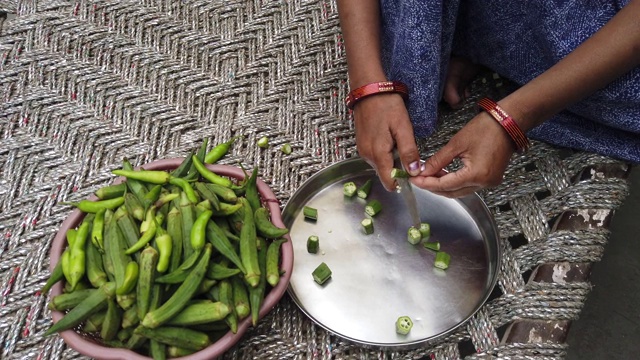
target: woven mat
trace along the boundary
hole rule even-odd
[[[0,10],[19,14],[15,20],[5,21],[0,38],[0,267],[0,359],[56,359],[81,357],[57,336],[43,338],[42,333],[51,325],[46,296],[36,293],[49,275],[48,250],[57,229],[71,209],[57,203],[82,199],[112,179],[111,173],[126,156],[136,164],[167,157],[179,157],[198,147],[205,136],[214,144],[241,133],[245,135],[222,164],[258,164],[261,177],[271,186],[283,204],[308,177],[331,164],[356,155],[353,125],[342,101],[347,91],[346,66],[334,1],[255,1],[163,0],[126,1],[0,0]],[[565,356],[566,344],[531,336],[527,341],[508,342],[505,333],[511,324],[523,321],[569,321],[577,318],[590,288],[589,281],[533,281],[531,274],[540,264],[588,264],[600,259],[609,234],[602,220],[620,206],[629,191],[626,179],[597,170],[603,167],[626,169],[626,164],[599,155],[567,151],[536,142],[528,155],[515,155],[502,185],[480,194],[493,212],[502,237],[504,261],[493,297],[479,313],[452,335],[429,346],[409,351],[393,352],[351,344],[324,331],[304,316],[286,295],[256,329],[252,329],[225,357],[231,359],[280,358],[477,359],[494,357],[556,360]],[[418,141],[425,158],[439,148],[474,114],[472,105],[455,112],[442,112],[442,127],[434,137]],[[597,221],[581,229],[558,229],[553,223],[567,212]],[[490,77],[476,81],[469,104],[483,94],[502,90],[501,80]],[[255,147],[255,141],[267,135],[273,146],[266,150]],[[293,146],[293,154],[285,155],[277,149],[286,142]]]

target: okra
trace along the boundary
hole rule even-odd
[[[40,291],[42,294],[46,294],[56,283],[64,278],[64,274],[62,270],[62,262],[59,260],[50,275],[45,284],[41,289]]]
[[[321,285],[323,285],[332,276],[332,272],[328,266],[325,262],[322,262],[312,273],[313,278],[315,282]]]
[[[289,229],[277,227],[270,219],[269,211],[265,207],[261,207],[256,209],[254,213],[254,217],[256,229],[259,234],[268,238],[278,238],[283,236],[289,232]]]
[[[191,168],[192,164],[192,156],[194,155],[194,151],[190,150],[185,157],[179,166],[170,173],[171,176],[178,177],[183,177],[187,176],[188,173]]]
[[[181,327],[171,327],[167,326],[154,328],[148,328],[144,326],[138,326],[133,333],[168,345],[182,347],[194,350],[202,350],[211,344],[208,336],[204,333],[187,328]]]
[[[132,260],[125,252],[127,245],[115,220],[115,214],[114,217],[107,227],[105,242],[105,253],[109,258],[108,262],[113,268],[113,273],[117,287],[120,288],[124,282],[125,278],[125,273],[126,265]]]
[[[187,306],[175,316],[168,321],[166,325],[177,326],[188,326],[204,324],[222,320],[230,313],[231,309],[227,304],[219,301],[214,302],[209,300],[194,303]]]
[[[70,249],[68,248],[66,249],[65,249],[60,258],[60,262],[62,271],[63,272],[63,276],[68,284],[70,284],[70,280],[71,278],[69,266],[70,258]]]
[[[182,244],[181,244],[183,255],[186,258],[190,256],[193,252],[189,236],[195,220],[195,205],[191,203],[184,192],[180,192],[180,210],[182,226]]]
[[[101,329],[101,338],[107,341],[115,339],[118,331],[120,328],[122,319],[122,315],[121,311],[116,303],[112,298],[107,300],[108,305],[106,315],[103,323]]]
[[[134,245],[140,237],[139,229],[134,220],[130,215],[124,206],[117,208],[113,216],[113,219],[117,225],[124,240],[125,240],[126,244],[125,250],[129,247]]]
[[[94,292],[71,310],[64,317],[54,324],[45,332],[44,336],[46,336],[78,326],[92,314],[101,310],[107,305],[107,299],[111,297],[115,294],[115,283],[109,282],[102,286],[99,290]]]
[[[195,187],[198,192],[201,196],[204,199],[209,201],[211,206],[211,209],[215,210],[219,210],[220,208],[220,201],[217,195],[207,187],[205,183],[200,182],[196,182]]]
[[[147,313],[141,323],[144,327],[155,328],[160,326],[182,310],[197,290],[205,274],[211,255],[212,249],[211,245],[207,244],[204,249],[202,256],[184,281],[167,301],[160,307]]]
[[[126,208],[128,213],[136,220],[143,221],[145,216],[145,209],[140,200],[132,193],[129,192],[124,195],[124,200],[125,198],[124,204]]]
[[[419,229],[421,236],[423,240],[428,240],[431,234],[430,224],[428,223],[421,223]]]
[[[315,254],[318,253],[319,247],[319,237],[316,235],[310,235],[307,240],[307,252]]]
[[[268,137],[264,136],[257,140],[257,145],[262,148],[267,148],[269,145],[269,141]]]
[[[94,292],[99,291],[98,289],[84,289],[80,290],[76,290],[69,293],[65,293],[54,296],[49,303],[48,306],[49,309],[57,311],[62,311],[74,308]]]
[[[374,232],[374,228],[373,221],[371,218],[366,218],[361,221],[361,225],[363,229],[364,233],[368,235],[373,233]]]
[[[408,242],[414,245],[419,243],[422,239],[422,235],[418,228],[414,226],[410,226],[408,230],[407,231],[407,238]]]
[[[450,255],[447,253],[443,251],[438,251],[436,254],[434,263],[434,267],[438,268],[439,269],[445,270],[449,267],[450,261]]]
[[[349,182],[344,183],[343,188],[343,194],[348,197],[352,197],[356,194],[357,190],[357,186],[353,181],[349,181]]]
[[[392,168],[392,169],[390,173],[391,178],[395,178],[393,179],[400,178],[408,178],[410,177],[409,173],[401,169],[397,168]]]
[[[155,280],[156,268],[158,261],[158,252],[153,247],[149,246],[142,251],[140,258],[140,266],[139,276],[136,289],[136,300],[137,306],[136,306],[138,318],[141,319],[145,316],[149,309],[151,297],[151,295]]]
[[[245,274],[247,273],[247,270],[243,264],[243,262],[236,252],[233,245],[230,242],[224,233],[217,224],[213,221],[209,221],[207,224],[206,235],[207,240],[212,244],[215,249],[228,259],[241,271]]]
[[[130,328],[137,325],[139,323],[140,319],[138,315],[138,309],[137,305],[134,305],[123,313],[122,316],[122,325],[121,323],[122,328]]]
[[[373,181],[371,180],[373,179],[367,179],[364,184],[358,188],[357,193],[358,198],[366,199],[369,195],[371,191]]]
[[[165,284],[178,284],[184,282],[190,272],[190,268],[184,267],[180,267],[170,273],[160,276],[155,279],[155,282]]]
[[[245,285],[241,279],[237,277],[230,277],[230,282],[232,286],[234,307],[239,320],[243,319],[250,314],[250,308],[247,289]]]
[[[273,288],[278,284],[281,275],[279,266],[280,252],[281,244],[287,241],[286,239],[279,239],[272,242],[268,245],[266,257],[266,280]]]
[[[99,189],[94,194],[101,200],[113,199],[114,198],[121,197],[125,194],[126,188],[126,183],[119,183],[121,184],[104,186]]]
[[[192,158],[191,165],[187,175],[185,177],[186,180],[191,181],[198,179],[199,174],[193,161],[194,158],[198,160],[201,164],[205,161],[206,153],[207,155],[208,138],[204,138],[202,143],[196,154],[191,156]]]
[[[136,304],[136,292],[132,292],[122,295],[116,295],[116,301],[121,308],[126,311]]]
[[[317,209],[309,206],[304,206],[303,208],[303,212],[304,218],[309,220],[316,221],[318,217],[318,213]]]
[[[218,298],[216,300],[223,303],[228,306],[229,310],[228,315],[223,319],[227,324],[232,332],[233,334],[237,333],[238,327],[238,317],[235,308],[233,298],[233,289],[231,284],[229,280],[225,279],[220,281],[217,286],[218,291],[217,294]]]
[[[206,277],[213,280],[222,280],[241,273],[240,269],[233,268],[229,268],[215,262],[210,262],[210,263],[207,269]]]
[[[281,151],[286,155],[287,155],[291,154],[292,150],[292,148],[290,144],[289,143],[285,143],[281,148]]]
[[[133,334],[134,328],[131,327],[127,328],[123,328],[119,330],[116,336],[117,340],[123,343],[123,346],[131,336]]]
[[[165,349],[167,353],[170,358],[177,358],[187,356],[197,352],[193,350],[180,347],[173,346],[169,346]],[[156,360],[155,357],[154,360]]]
[[[259,314],[264,298],[266,290],[266,267],[268,247],[265,240],[259,236],[257,240],[258,246],[258,259],[261,272],[259,282],[257,286],[248,288],[249,294],[249,299],[252,325],[255,327],[259,319]]]
[[[85,246],[86,258],[86,276],[89,281],[93,287],[98,288],[107,282],[107,275],[104,269],[102,260],[102,256],[97,248],[91,241],[87,241]]]
[[[413,323],[410,317],[406,316],[400,316],[396,321],[396,332],[401,335],[407,335],[410,331],[413,326]]]
[[[251,207],[247,199],[245,198],[240,198],[240,203],[244,206],[246,210],[244,215],[243,224],[240,235],[240,257],[242,264],[246,270],[245,275],[245,279],[251,287],[256,287],[259,282],[261,274],[258,261],[258,254],[256,246],[256,240],[257,236],[253,213],[250,209]]]
[[[167,354],[168,350],[166,345],[162,343],[155,340],[150,340],[149,349],[149,353],[153,360],[164,360],[167,358]],[[174,357],[178,357],[176,356],[171,356]],[[193,351],[190,352],[193,353]]]
[[[237,196],[235,192],[231,189],[227,187],[221,185],[209,183],[205,183],[205,187],[220,198],[223,201],[227,203],[232,203],[232,204],[237,202]]]
[[[257,209],[261,208],[261,204],[260,195],[257,187],[257,183],[258,167],[254,167],[250,176],[246,181],[246,186],[245,195],[244,195],[246,199],[249,203],[251,208],[250,212],[253,214]]]
[[[370,216],[376,216],[382,209],[382,204],[377,200],[370,200],[365,207],[365,213]]]
[[[440,243],[436,241],[425,241],[424,243],[423,241],[423,246],[428,249],[435,251],[439,251],[440,249]]]
[[[182,257],[182,217],[179,207],[173,206],[169,212],[167,216],[167,226],[166,233],[171,237],[172,247],[171,246],[170,263],[168,270],[171,272],[178,268],[180,264]]]
[[[128,189],[140,200],[142,200],[148,191],[145,185],[140,181],[133,179],[127,178],[125,183]],[[122,165],[122,170],[133,171],[134,169],[132,165],[129,160],[125,158]]]
[[[200,295],[208,293],[211,288],[215,285],[216,285],[218,281],[217,280],[213,280],[206,278],[204,278],[201,282],[194,296]]]
[[[87,318],[83,325],[83,330],[88,333],[99,332],[101,328],[104,321],[106,315],[106,311],[102,311],[93,314]]]

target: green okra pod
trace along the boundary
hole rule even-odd
[[[232,286],[233,294],[233,299],[235,310],[239,320],[243,319],[249,315],[250,315],[250,307],[249,300],[248,291],[247,287],[242,279],[234,276],[229,279]]]
[[[121,183],[119,184],[104,186],[98,189],[95,194],[100,200],[104,200],[111,199],[124,196],[126,189],[126,183]]]
[[[104,236],[104,231],[105,215],[107,211],[106,209],[100,209],[95,215],[92,226],[91,233],[91,242],[96,248],[99,252],[103,252],[104,250],[103,240]]]
[[[214,221],[210,221],[207,223],[206,236],[207,240],[212,244],[214,248],[233,263],[239,270],[246,274],[246,270],[240,257],[237,253],[234,247],[220,228]]]
[[[101,327],[101,339],[108,341],[115,339],[119,329],[120,329],[122,318],[122,312],[116,303],[113,299],[109,298],[107,301],[107,310],[104,321]]]
[[[239,201],[244,206],[246,210],[240,235],[240,257],[242,264],[246,270],[245,275],[245,279],[250,286],[254,287],[258,286],[261,273],[258,261],[258,252],[256,244],[257,235],[256,230],[253,213],[251,210],[251,206],[246,198],[240,198]]]
[[[103,266],[102,257],[98,249],[91,241],[87,241],[85,246],[86,258],[86,276],[89,281],[93,287],[98,288],[108,281],[106,273]]]
[[[166,232],[170,237],[172,241],[170,261],[167,271],[171,272],[178,268],[182,259],[182,237],[183,239],[182,230],[182,215],[178,206],[172,206],[167,216],[167,225]]]
[[[211,205],[211,209],[215,210],[219,210],[220,208],[220,201],[217,195],[207,187],[205,183],[201,182],[196,182],[195,184],[195,188],[201,196],[202,198],[207,200],[209,201]]]
[[[80,290],[76,290],[69,293],[65,293],[54,296],[49,303],[47,307],[51,310],[60,311],[64,311],[75,307],[94,292],[100,290],[96,289],[84,289]]]
[[[237,202],[237,195],[231,188],[216,184],[208,183],[204,183],[205,187],[208,189],[224,202],[233,204]]]
[[[265,240],[259,236],[257,240],[259,244],[258,249],[258,260],[261,272],[257,287],[248,287],[249,295],[249,299],[252,325],[256,326],[259,319],[259,312],[263,302],[266,290],[266,267],[268,247]]]
[[[191,202],[189,200],[184,192],[181,192],[180,197],[180,210],[182,226],[182,245],[181,243],[182,249],[183,257],[186,258],[190,256],[194,251],[191,244],[189,237],[196,217],[195,210],[195,205]]]
[[[157,309],[148,312],[141,323],[145,327],[152,328],[156,328],[167,322],[171,318],[181,311],[198,289],[201,282],[204,277],[211,255],[212,249],[211,245],[206,244],[202,256],[184,281],[167,301]]]
[[[229,314],[231,310],[227,304],[218,301],[214,302],[209,300],[199,302],[190,304],[183,309],[182,311],[172,318],[170,320],[166,325],[177,326],[188,326],[206,324],[222,320]]]
[[[234,268],[229,268],[220,264],[215,262],[211,262],[207,269],[206,277],[210,279],[216,280],[220,280],[228,278],[241,273],[240,269]]]
[[[124,200],[125,198],[124,204],[126,208],[128,213],[135,219],[140,221],[144,220],[145,213],[145,209],[140,200],[132,193],[129,192],[124,195]]]
[[[94,292],[71,310],[64,317],[54,324],[45,332],[44,336],[48,336],[57,332],[64,331],[79,325],[92,314],[99,311],[107,306],[107,299],[111,297],[115,294],[115,283],[109,282],[102,286],[99,290]]]
[[[281,228],[276,226],[270,219],[269,211],[265,207],[261,207],[256,209],[254,213],[254,217],[256,229],[259,234],[268,238],[278,238],[285,235],[290,231],[286,228]]]
[[[209,337],[204,333],[184,327],[172,327],[166,326],[154,328],[149,328],[142,326],[138,326],[134,332],[134,333],[155,341],[169,345],[187,348],[194,350],[202,350],[211,344]]]
[[[153,247],[149,246],[142,251],[140,258],[140,268],[138,280],[136,288],[136,307],[139,319],[143,318],[149,310],[152,292],[155,280],[156,270],[159,254]]]
[[[100,331],[103,323],[106,316],[106,311],[101,311],[93,314],[88,317],[84,323],[83,328],[84,331],[89,333],[98,332]]]
[[[282,244],[288,240],[284,239],[279,239],[272,242],[268,245],[266,257],[266,279],[269,284],[274,287],[278,284],[281,276],[280,272],[279,263],[281,251],[280,250]]]
[[[257,209],[262,207],[260,196],[257,186],[258,167],[256,165],[253,169],[251,174],[246,182],[246,188],[244,196],[249,203],[251,208],[250,212],[253,214]]]
[[[138,311],[137,304],[135,305],[125,311],[122,315],[122,322],[121,324],[122,328],[130,328],[139,324],[140,318],[139,320]]]
[[[193,150],[190,150],[181,163],[176,169],[171,172],[171,176],[178,177],[184,177],[188,175],[189,170],[192,166],[192,157],[194,154]]]

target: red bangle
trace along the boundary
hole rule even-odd
[[[368,96],[383,93],[398,93],[406,100],[408,97],[408,87],[404,83],[397,81],[386,81],[382,82],[371,83],[352,90],[345,99],[346,106],[352,110],[356,103],[362,99]]]
[[[526,152],[530,146],[529,140],[511,116],[510,116],[494,101],[488,98],[483,98],[478,103],[478,105],[494,118],[506,131],[513,141],[518,152]]]

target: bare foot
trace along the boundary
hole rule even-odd
[[[454,109],[458,109],[462,106],[464,99],[470,95],[469,86],[481,67],[473,63],[469,59],[462,57],[452,57],[450,60],[444,89],[443,98],[446,103]]]

